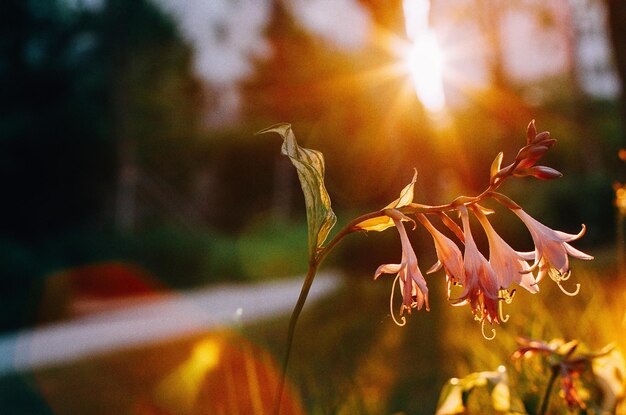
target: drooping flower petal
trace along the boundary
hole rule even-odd
[[[466,300],[469,304],[475,316],[484,322],[485,320],[491,323],[499,323],[498,304],[498,287],[495,272],[487,260],[478,249],[471,233],[467,208],[461,205],[458,209],[461,215],[465,237],[464,269],[465,273],[464,289],[458,300],[462,301]]]
[[[590,260],[594,257],[572,247],[569,243],[578,239],[584,235],[586,229],[584,225],[578,234],[571,234],[551,229],[533,218],[522,209],[511,209],[524,223],[528,229],[532,237],[535,247],[534,263],[530,269],[540,268],[536,279],[538,283],[547,275],[552,275],[557,284],[569,277],[569,255],[579,259]],[[550,270],[555,271],[551,274]]]
[[[379,266],[375,274],[375,279],[382,274],[397,274],[402,294],[403,300],[400,311],[400,316],[406,310],[409,314],[413,308],[420,309],[425,306],[426,310],[429,310],[428,289],[424,278],[419,268],[417,258],[412,247],[402,220],[405,216],[398,211],[392,210],[388,210],[390,218],[396,227],[400,236],[402,251],[402,258],[400,264],[386,264]]]
[[[444,268],[449,283],[463,284],[465,280],[463,262],[463,258],[460,250],[456,244],[433,226],[424,214],[419,213],[415,215],[419,222],[426,228],[433,238],[438,259],[438,262],[427,273],[434,272],[442,267]]]
[[[504,290],[509,289],[513,282],[521,286],[530,292],[535,293],[539,291],[538,287],[529,265],[524,259],[529,257],[524,253],[519,253],[512,248],[500,237],[492,226],[484,213],[479,209],[473,209],[473,212],[483,227],[487,236],[489,244],[489,261],[496,275],[499,289]]]

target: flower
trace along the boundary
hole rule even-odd
[[[584,409],[586,406],[579,396],[578,389],[574,383],[574,379],[579,377],[580,373],[584,370],[586,362],[591,360],[591,357],[584,356],[572,358],[579,344],[576,340],[566,342],[561,339],[554,339],[548,342],[523,338],[518,338],[518,342],[521,347],[513,353],[512,359],[517,360],[529,357],[536,353],[540,353],[548,356],[554,378],[560,374],[560,379],[562,395],[570,410],[573,410],[577,408]]]
[[[535,246],[534,263],[530,269],[540,268],[537,277],[537,283],[543,279],[547,273],[566,294],[574,295],[578,292],[579,284],[577,284],[577,290],[573,293],[569,293],[561,286],[561,282],[568,279],[570,275],[569,262],[568,255],[581,259],[588,260],[594,259],[593,257],[572,247],[568,243],[576,240],[582,237],[587,229],[583,224],[581,231],[577,234],[571,234],[551,229],[536,220],[521,209],[511,209],[524,223],[531,234]]]
[[[529,357],[537,353],[547,356],[552,372],[552,382],[559,374],[561,386],[561,394],[570,410],[585,409],[587,405],[583,400],[580,392],[588,395],[584,384],[579,380],[584,372],[591,370],[597,387],[603,388],[608,395],[608,399],[603,398],[601,403],[607,412],[613,412],[623,390],[620,377],[623,372],[623,357],[610,345],[595,353],[581,353],[578,341],[574,340],[566,342],[562,339],[554,339],[548,342],[523,338],[518,338],[519,348],[511,356],[514,361]],[[609,370],[603,371],[603,367]]]
[[[528,257],[526,253],[517,252],[506,243],[496,232],[490,223],[486,215],[478,207],[473,207],[473,212],[483,227],[487,236],[489,244],[489,262],[496,275],[499,290],[507,290],[514,282],[532,293],[537,293],[539,290],[531,271],[530,266],[526,261]]]
[[[425,304],[426,310],[429,310],[428,293],[426,282],[418,266],[418,262],[414,251],[412,247],[405,229],[402,220],[411,220],[400,212],[396,210],[390,209],[385,212],[393,221],[399,233],[402,247],[402,258],[400,264],[386,264],[379,266],[375,273],[374,279],[376,279],[382,274],[397,274],[403,298],[403,302],[400,311],[400,316],[406,310],[409,314],[413,308],[421,309]],[[398,325],[404,325],[396,321],[392,311],[392,316]],[[393,302],[393,287],[391,297]]]
[[[462,218],[465,241],[464,266],[465,275],[464,290],[458,299],[460,304],[469,303],[473,313],[477,318],[484,322],[485,318],[489,323],[499,323],[498,306],[498,288],[496,275],[492,267],[484,256],[478,249],[471,233],[467,208],[464,205],[457,208]]]
[[[450,284],[463,284],[465,280],[463,261],[462,255],[457,245],[450,239],[434,227],[424,214],[419,213],[415,215],[420,222],[429,232],[433,238],[436,250],[438,261],[426,272],[429,274],[437,271],[443,267],[447,278],[448,286],[448,299],[450,296]]]

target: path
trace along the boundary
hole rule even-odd
[[[43,327],[0,336],[0,375],[52,366],[111,351],[191,335],[219,327],[245,324],[291,312],[303,283],[303,278],[253,284],[213,286],[205,289],[168,295],[120,310],[109,311]],[[318,276],[311,289],[307,305],[337,289],[340,284],[340,276],[335,273],[323,273]]]

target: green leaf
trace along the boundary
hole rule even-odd
[[[490,395],[492,408],[498,413],[510,415],[517,414],[526,414],[523,404],[519,398],[513,394],[509,387],[508,376],[504,366],[500,366],[497,371],[475,372],[461,379],[453,378],[444,386],[440,395],[437,407],[436,415],[451,415],[463,413],[467,410],[467,404],[470,395],[475,388],[486,388]]]
[[[458,379],[450,379],[443,388],[438,401],[436,415],[451,415],[464,413],[465,409],[465,403],[463,397],[464,387],[459,383]]]
[[[289,157],[292,163],[296,168],[305,199],[308,227],[309,258],[314,259],[318,249],[322,247],[330,231],[336,222],[336,217],[331,208],[331,201],[324,184],[324,175],[325,167],[322,153],[315,150],[303,148],[298,145],[290,124],[278,124],[257,132],[261,134],[275,132],[282,136],[284,141],[280,152]]]
[[[616,349],[612,349],[603,355],[592,359],[592,369],[596,386],[602,391],[601,398],[601,405],[604,410],[608,412],[614,412],[617,405],[626,395],[626,385],[623,380],[626,379],[626,361],[620,352]]]

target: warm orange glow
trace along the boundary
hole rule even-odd
[[[626,184],[620,187],[620,185],[616,184],[615,188],[615,192],[616,196],[615,203],[621,215],[626,216]]]
[[[207,373],[216,368],[220,360],[220,356],[222,347],[215,338],[206,338],[195,345],[192,353],[189,359],[173,371],[163,380],[162,380],[157,388],[157,395],[161,404],[168,408],[177,410],[186,413],[191,411],[196,403],[198,396]]]
[[[428,17],[430,5],[428,0],[403,0],[407,36],[411,39],[411,45],[406,51],[405,58],[408,72],[411,74],[417,96],[428,111],[432,113],[439,113],[445,108],[445,98],[443,86],[443,56],[435,36],[428,24]]]
[[[443,62],[442,55],[435,37],[430,33],[423,33],[425,34],[414,42],[410,50],[407,59],[408,68],[413,79],[415,89],[418,97],[427,110],[434,113],[437,113],[444,109],[445,103],[442,74],[443,68]]]

